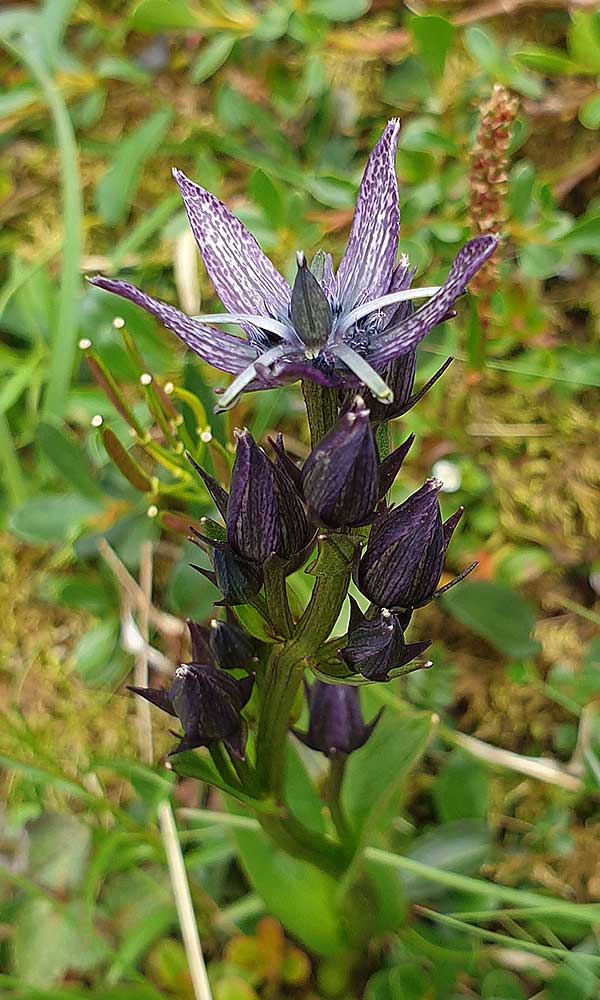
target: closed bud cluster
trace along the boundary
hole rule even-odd
[[[382,709],[370,723],[366,724],[363,719],[360,704],[358,688],[342,684],[327,684],[316,680],[311,687],[305,684],[305,689],[309,712],[309,722],[308,731],[304,733],[294,730],[295,735],[308,747],[321,752],[329,757],[348,754],[364,745],[372,733],[381,715]]]

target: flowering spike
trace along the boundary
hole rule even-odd
[[[305,683],[305,689],[309,710],[309,726],[307,734],[293,729],[294,734],[307,746],[330,757],[340,754],[346,755],[364,745],[372,733],[384,709],[381,709],[370,724],[365,724],[361,712],[358,688],[350,685],[331,684],[315,681],[310,689]]]
[[[357,396],[353,404],[337,421],[333,429],[326,434],[313,450],[306,461],[302,473],[302,484],[305,498],[311,512],[323,524],[329,527],[353,526],[365,522],[373,512],[378,498],[378,472],[377,455],[369,420],[369,412],[361,397]]]
[[[432,599],[441,575],[445,550],[438,496],[442,484],[433,478],[397,508],[383,515],[373,526],[367,547],[358,570],[358,584],[362,592],[378,607],[410,609],[424,605]]]

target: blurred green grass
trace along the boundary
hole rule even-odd
[[[137,493],[108,459],[94,415],[127,444],[128,427],[97,388],[76,348],[88,337],[144,428],[151,426],[135,362],[114,323],[115,302],[83,284],[84,272],[118,273],[190,311],[217,305],[192,245],[169,171],[174,163],[230,204],[285,273],[291,273],[296,248],[341,250],[366,154],[389,116],[403,119],[398,165],[403,219],[402,248],[432,283],[444,274],[460,242],[470,235],[469,176],[480,108],[498,81],[521,101],[511,146],[499,288],[486,306],[492,321],[482,328],[475,297],[422,348],[419,372],[423,380],[449,352],[457,358],[441,385],[401,425],[421,438],[420,458],[407,462],[407,491],[443,460],[459,485],[446,506],[466,505],[466,523],[452,555],[458,568],[479,557],[479,579],[426,617],[435,638],[435,670],[409,678],[401,697],[443,716],[445,738],[436,738],[411,787],[393,845],[432,865],[539,889],[583,903],[598,899],[597,640],[600,544],[597,390],[599,384],[597,267],[600,248],[598,165],[600,15],[584,2],[573,9],[517,4],[510,19],[483,4],[422,3],[416,13],[392,1],[308,0],[304,3],[82,2],[47,0],[36,9],[21,5],[1,10],[0,323],[0,451],[4,630],[0,754],[7,771],[8,806],[1,816],[4,887],[0,889],[0,986],[14,996],[146,997],[191,995],[155,819],[156,802],[171,789],[162,775],[139,766],[129,703],[113,694],[132,666],[119,638],[120,607],[112,576],[97,554],[96,539],[104,536],[135,576],[144,539],[156,548],[156,603],[175,615],[208,616],[213,596],[187,567],[190,552],[146,510],[157,498],[176,506],[186,487],[163,471],[161,497]],[[505,941],[479,942],[465,929],[420,920],[345,982],[338,963],[314,960],[311,983],[264,979],[256,967],[270,948],[259,935],[252,974],[223,944],[240,930],[253,933],[264,906],[249,890],[222,830],[188,823],[182,837],[217,997],[359,995],[370,975],[366,996],[594,997],[599,983],[583,955],[598,956],[595,936],[550,917],[539,927],[506,916],[489,927]],[[300,402],[295,389],[245,399],[230,416],[212,417],[211,395],[220,377],[187,356],[144,314],[121,302],[117,308],[152,377],[196,392],[205,412],[184,411],[187,433],[210,429],[214,440],[197,444],[217,466],[235,423],[262,435],[279,428],[301,439]],[[451,740],[463,731],[520,755],[550,755],[583,781],[578,793],[485,764]],[[542,949],[566,946],[565,962],[542,950],[537,965],[510,964],[499,945],[518,951],[520,939]],[[457,911],[449,891],[405,885],[411,900]],[[183,784],[176,802],[198,805],[198,791]],[[135,458],[153,475],[155,456],[136,452]]]

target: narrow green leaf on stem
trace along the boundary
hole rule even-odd
[[[42,39],[35,37],[18,45],[4,37],[1,42],[21,62],[25,65],[41,89],[52,118],[61,164],[61,178],[64,233],[58,312],[54,329],[43,412],[45,416],[59,416],[64,412],[75,356],[78,325],[78,301],[80,290],[80,265],[83,243],[83,210],[76,138],[69,113],[58,86],[48,73],[42,53]]]

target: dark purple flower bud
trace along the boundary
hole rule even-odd
[[[339,754],[348,754],[364,745],[373,731],[382,713],[383,709],[378,713],[370,724],[365,724],[361,714],[359,691],[357,687],[349,685],[327,684],[316,680],[311,687],[305,686],[309,712],[309,725],[308,732],[304,734],[294,730],[295,735],[309,748],[323,752],[329,757]]]
[[[364,619],[349,630],[347,646],[338,653],[351,671],[359,674],[372,681],[388,681],[390,671],[403,667],[416,657],[420,656],[431,644],[429,640],[411,644],[405,644],[403,631],[398,617],[388,610],[384,609],[375,618],[368,620]]]
[[[214,575],[216,585],[223,595],[223,601],[218,603],[232,606],[248,603],[259,591],[262,585],[262,574],[259,567],[251,562],[239,557],[228,544],[214,549],[213,556]]]
[[[373,512],[379,497],[377,454],[369,420],[369,412],[361,396],[356,396],[353,404],[337,421],[334,427],[326,434],[309,455],[303,467],[302,480],[304,495],[310,511],[321,523],[329,527],[351,526],[364,523]]]
[[[378,607],[410,609],[424,605],[433,598],[442,572],[445,550],[445,542],[438,497],[442,485],[439,480],[431,479],[401,505],[382,516],[373,526],[366,550],[358,569],[358,584],[362,593]]]
[[[327,341],[332,328],[332,314],[329,302],[318,280],[308,267],[303,252],[298,252],[297,257],[298,270],[291,294],[290,307],[290,317],[294,328],[303,344],[308,348],[317,354]]]
[[[254,677],[247,677],[238,681],[213,665],[192,663],[178,667],[169,691],[162,689],[128,687],[134,692],[169,714],[179,719],[184,735],[172,753],[177,753],[218,742],[223,742],[233,755],[243,760],[245,739],[241,711],[250,698]]]
[[[210,632],[208,628],[197,623],[190,619],[186,619],[186,623],[190,636],[191,644],[192,662],[201,663],[209,663],[214,664],[214,656],[210,644]]]
[[[239,669],[248,671],[257,660],[255,643],[253,639],[245,630],[235,623],[220,620],[212,619],[210,623],[210,651],[221,668],[229,670]]]
[[[235,464],[232,471],[231,488],[227,514],[227,530],[229,543],[240,556],[261,566],[272,553],[287,561],[305,546],[310,536],[310,530],[301,498],[289,476],[271,462],[262,449],[257,446],[249,431],[235,431],[237,439]]]

